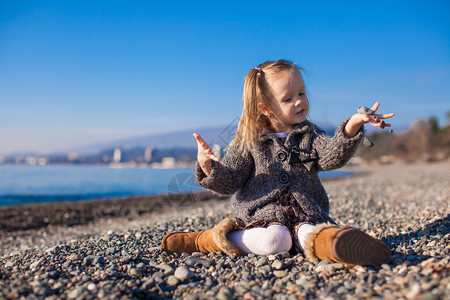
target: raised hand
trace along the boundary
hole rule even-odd
[[[386,127],[391,127],[391,124],[380,120],[391,118],[394,116],[394,113],[384,114],[376,114],[380,104],[379,102],[375,102],[375,103],[370,110],[373,112],[365,113],[361,113],[359,112],[351,117],[351,118],[344,129],[345,136],[351,137],[355,136],[363,124],[368,123],[374,126],[383,128]]]
[[[197,159],[199,163],[199,164],[206,176],[209,176],[211,172],[211,161],[213,160],[219,162],[220,160],[219,158],[215,156],[208,145],[202,138],[199,134],[195,133],[193,135],[195,138],[197,142],[198,146],[198,150]]]

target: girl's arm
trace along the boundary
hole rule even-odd
[[[345,165],[353,156],[357,149],[364,134],[363,124],[369,123],[375,126],[381,127],[380,119],[385,119],[394,116],[394,114],[374,114],[370,115],[358,113],[353,116],[349,119],[341,123],[337,129],[334,136],[330,137],[321,132],[316,135],[313,142],[313,147],[317,150],[319,158],[318,162],[319,170],[324,171],[336,169]],[[374,112],[378,109],[380,103],[376,102],[372,108]],[[385,126],[390,127],[390,124],[385,123]]]
[[[347,119],[339,125],[333,137],[328,136],[326,133],[318,130],[314,130],[313,143],[313,147],[317,152],[319,158],[317,162],[319,171],[327,171],[343,167],[352,157],[356,151],[364,134],[364,128],[360,127],[358,132],[352,137],[347,137],[344,131],[346,126],[351,119]]]
[[[195,174],[197,183],[203,187],[223,195],[228,195],[232,194],[243,187],[253,168],[253,160],[250,155],[251,154],[237,153],[230,149],[222,162],[214,155],[207,144],[196,132],[194,135],[198,143],[198,161],[195,168]]]

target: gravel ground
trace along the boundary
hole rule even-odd
[[[249,255],[240,257],[225,256],[220,253],[210,254],[175,255],[166,253],[158,248],[164,233],[183,230],[190,231],[208,229],[230,214],[228,201],[212,196],[210,201],[200,200],[185,208],[161,203],[157,210],[150,209],[139,214],[98,215],[86,224],[60,223],[41,227],[32,225],[23,227],[13,226],[3,228],[0,243],[0,298],[53,299],[181,298],[194,299],[270,299],[446,299],[450,299],[450,214],[450,163],[420,165],[378,166],[357,169],[365,175],[323,182],[331,200],[331,215],[339,224],[359,227],[366,232],[385,241],[393,251],[392,260],[379,268],[358,267],[350,268],[326,262],[312,263],[299,254],[280,253],[272,256]],[[33,215],[36,208],[24,207]]]

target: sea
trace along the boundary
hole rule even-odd
[[[185,192],[202,191],[203,189],[196,184],[192,167],[186,168],[165,169],[145,168],[111,168],[107,166],[87,165],[48,165],[42,166],[20,165],[0,165],[0,206],[61,201],[75,201],[145,195],[167,194]],[[343,171],[319,172],[320,179],[352,175],[352,172]]]

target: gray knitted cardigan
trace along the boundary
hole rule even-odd
[[[349,138],[345,136],[343,131],[348,119],[339,125],[333,137],[328,136],[311,123],[307,121],[295,126],[288,136],[283,145],[272,133],[265,131],[258,136],[256,147],[245,153],[229,150],[224,158],[220,163],[212,161],[212,169],[209,176],[205,175],[198,163],[195,168],[196,179],[199,185],[222,195],[229,195],[234,194],[231,199],[231,203],[235,216],[243,220],[246,224],[263,219],[269,222],[273,221],[285,224],[285,219],[281,206],[276,204],[279,197],[288,189],[305,214],[314,219],[316,223],[335,222],[328,216],[329,210],[329,201],[326,193],[318,177],[318,172],[340,168],[347,163],[356,151],[363,136],[364,132],[363,126],[354,138]]]

